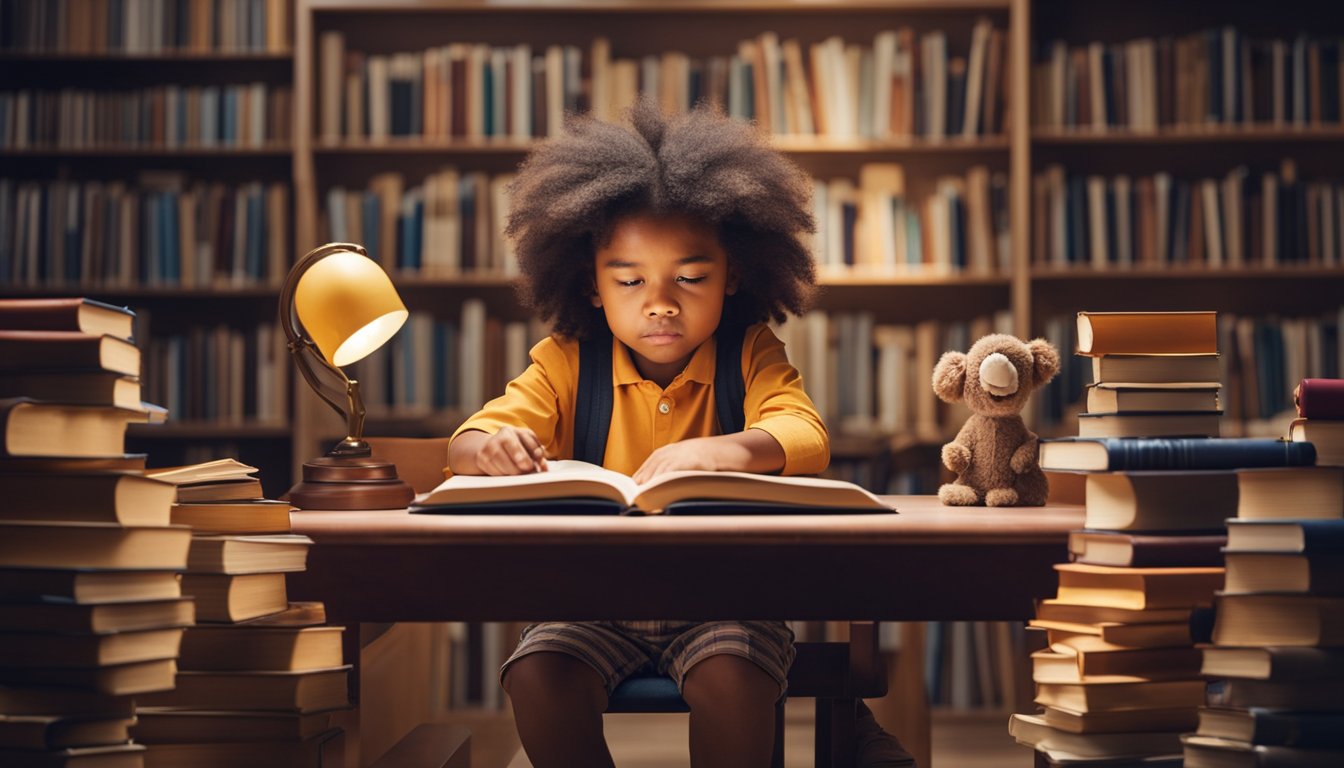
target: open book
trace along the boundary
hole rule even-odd
[[[546,472],[513,476],[454,476],[415,500],[411,510],[424,513],[503,514],[803,514],[896,512],[871,493],[849,482],[803,477],[783,477],[739,472],[681,471],[665,473],[642,485],[627,476],[580,460],[550,460]]]

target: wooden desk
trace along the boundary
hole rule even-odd
[[[1031,616],[1033,598],[1053,595],[1056,583],[1052,565],[1067,560],[1067,531],[1083,526],[1083,507],[1075,505],[1003,509],[942,507],[935,497],[886,497],[901,514],[744,517],[589,517],[412,515],[404,511],[293,513],[293,530],[314,538],[306,572],[289,576],[291,598],[325,601],[330,622],[353,626],[360,622],[645,619],[676,617],[759,619],[894,620],[1023,620]]]

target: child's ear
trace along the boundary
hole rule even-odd
[[[590,299],[593,307],[597,308],[601,308],[603,306],[601,297],[599,293],[594,290],[591,294]]]
[[[734,295],[738,289],[740,274],[736,268],[730,265],[728,272],[727,282],[725,290],[725,295],[730,296]]]

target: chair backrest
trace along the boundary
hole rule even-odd
[[[425,438],[383,437],[365,437],[372,449],[372,458],[394,464],[401,479],[409,484],[417,494],[431,490],[444,480],[443,470],[447,463],[447,454],[450,437]]]

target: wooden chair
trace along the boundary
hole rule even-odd
[[[855,764],[855,721],[859,699],[882,697],[887,691],[887,678],[878,640],[879,631],[877,622],[851,622],[849,642],[797,642],[796,657],[789,674],[789,694],[796,698],[816,698],[815,766],[846,768]],[[448,446],[448,438],[368,438],[374,457],[396,464],[399,476],[411,485],[417,494],[431,489],[442,481]],[[640,676],[626,681],[613,692],[607,711],[611,713],[686,712],[690,711],[671,679],[664,676]],[[783,767],[783,703],[776,710],[776,739],[773,766]]]

